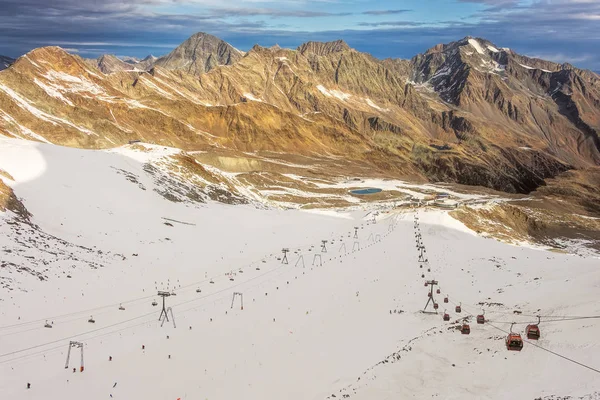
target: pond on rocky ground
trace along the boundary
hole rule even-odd
[[[376,188],[367,188],[363,189],[359,189],[350,191],[351,194],[360,195],[365,195],[377,193],[382,192],[382,189]]]

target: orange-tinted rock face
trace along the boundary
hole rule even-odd
[[[343,157],[345,162],[370,165],[373,174],[395,176],[418,176],[482,186],[513,192],[529,192],[545,180],[570,168],[586,168],[600,164],[600,79],[596,74],[569,66],[525,57],[481,39],[467,38],[457,42],[437,46],[411,60],[380,60],[350,48],[345,42],[309,42],[294,50],[256,46],[245,54],[209,34],[196,34],[168,55],[157,60],[150,58],[136,64],[126,63],[110,55],[96,60],[84,60],[57,47],[37,48],[0,73],[0,134],[86,148],[109,148],[137,140],[193,150],[215,150],[238,152],[271,151],[291,154]]]

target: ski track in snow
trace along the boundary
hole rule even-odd
[[[379,211],[373,224],[371,210],[313,210],[309,212],[168,201],[154,192],[155,179],[144,172],[144,165],[178,151],[160,146],[149,146],[144,153],[125,148],[99,152],[14,140],[1,140],[0,167],[16,179],[9,183],[33,215],[31,223],[18,222],[10,212],[0,214],[0,240],[4,259],[15,264],[1,269],[0,304],[0,394],[9,399],[179,399],[290,399],[377,398],[511,399],[556,398],[568,395],[595,398],[600,382],[598,375],[527,344],[521,353],[505,351],[503,333],[492,326],[507,330],[513,321],[520,332],[533,316],[598,315],[597,291],[600,278],[597,259],[517,247],[480,237],[443,211],[419,212],[419,227],[429,262],[419,262],[415,239],[414,212]],[[598,368],[598,320],[542,322],[539,345]],[[428,298],[424,279],[437,279],[442,293],[434,298],[451,316],[451,322],[443,322],[440,314],[420,314]],[[157,321],[160,308],[150,304],[160,289],[176,292],[165,301],[173,308],[177,328]],[[85,372],[70,371],[79,367],[79,353],[73,349],[68,370],[64,366],[69,339],[85,343]],[[382,186],[382,181],[342,182],[322,187]],[[468,316],[472,334],[463,336],[454,327]],[[439,186],[402,184],[404,191],[428,186],[432,192],[448,191]],[[489,324],[477,325],[472,318],[484,308]],[[233,292],[243,292],[244,310],[237,299],[231,307]],[[283,247],[289,248],[287,266],[279,259]],[[321,251],[321,240],[328,240],[326,253]],[[461,315],[453,312],[459,302],[463,308]],[[43,328],[47,318],[54,328]],[[457,194],[468,200],[479,197]],[[440,299],[448,294],[449,305]]]

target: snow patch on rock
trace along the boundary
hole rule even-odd
[[[485,54],[485,52],[483,48],[477,40],[475,39],[470,38],[469,40],[468,38],[468,43],[473,47],[474,47],[477,52],[481,54]]]
[[[317,85],[317,88],[321,93],[327,97],[334,97],[339,99],[340,100],[344,101],[348,100],[351,96],[351,94],[346,93],[342,91],[336,90],[330,90],[326,88],[322,85]]]

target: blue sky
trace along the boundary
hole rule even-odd
[[[104,53],[142,57],[151,53],[157,55],[165,54],[195,32],[203,31],[220,37],[244,51],[256,43],[266,46],[277,44],[286,47],[295,47],[308,40],[328,40],[343,39],[356,49],[368,52],[379,58],[392,57],[409,58],[438,43],[447,43],[469,35],[487,38],[501,47],[509,47],[520,53],[561,62],[570,62],[578,66],[600,71],[600,0],[264,0],[240,0],[227,2],[215,0],[0,0],[0,54],[18,56],[36,47],[47,45],[59,45],[85,57],[95,57]]]

